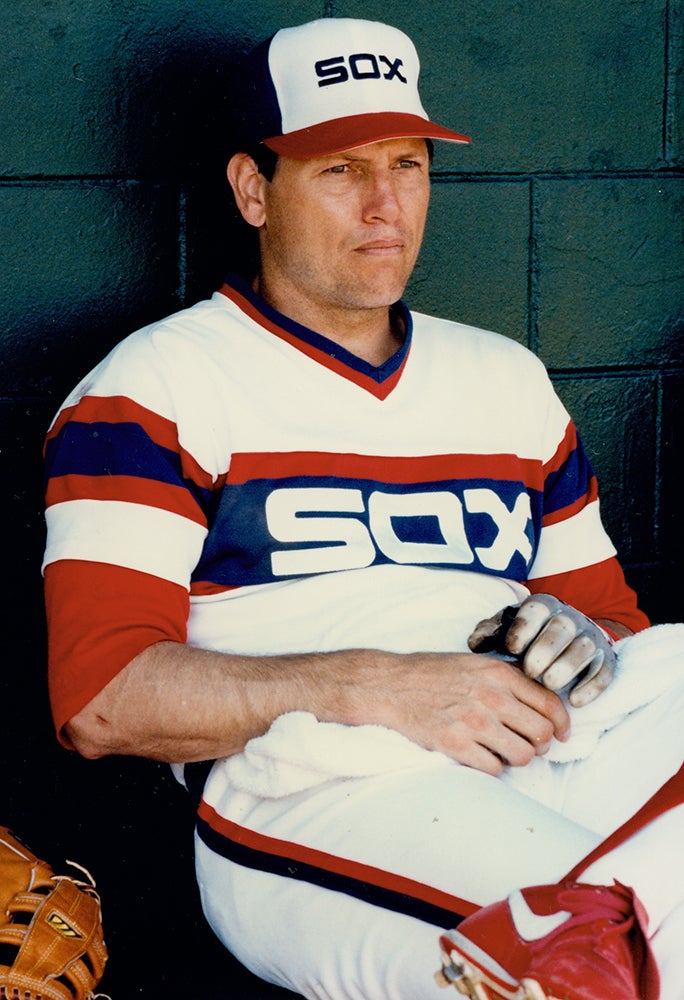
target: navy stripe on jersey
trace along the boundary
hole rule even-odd
[[[332,475],[269,477],[224,485],[199,564],[193,574],[193,584],[207,583],[226,588],[273,582],[286,578],[393,563],[457,567],[525,581],[537,549],[541,526],[543,494],[524,482],[522,468],[519,479],[468,477],[422,482],[400,482]]]
[[[563,463],[558,469],[546,472],[544,511],[547,517],[558,511],[571,507],[589,491],[589,484],[595,481],[594,471],[580,439],[573,434],[571,441],[567,442],[567,452],[564,456]]]
[[[283,854],[264,849],[218,831],[201,815],[197,822],[197,833],[205,845],[215,853],[240,866],[307,883],[350,896],[370,905],[409,916],[440,928],[457,926],[469,913],[460,912],[462,902],[453,896],[453,909],[432,901],[429,896],[447,899],[447,895],[422,884],[364,865],[356,865],[352,862],[313,850],[309,853],[317,860],[324,859],[328,864],[317,864],[299,857],[294,859],[287,850],[290,845],[282,843]],[[246,830],[240,830],[251,840],[273,844],[277,842]],[[464,902],[462,909],[475,909]],[[358,877],[353,873],[356,868],[363,877]],[[297,854],[308,853],[300,847]]]
[[[45,448],[46,468],[52,481],[64,476],[101,477],[105,479],[118,476],[142,479],[151,483],[181,486],[188,490],[205,513],[212,508],[213,491],[199,486],[183,474],[182,457],[178,452],[152,441],[143,427],[133,422],[110,423],[105,421],[85,422],[71,420],[60,429],[55,437],[48,439]]]
[[[383,365],[376,367],[346,350],[342,346],[320,334],[300,324],[274,309],[258,296],[247,282],[237,275],[231,274],[226,277],[225,295],[233,289],[252,306],[253,311],[263,316],[273,331],[281,330],[325,355],[340,362],[346,367],[379,384],[383,383],[395,375],[401,369],[409,352],[412,338],[413,322],[411,314],[406,305],[400,301],[393,306],[392,310],[399,321],[405,333],[403,344]]]
[[[46,462],[49,467],[51,476],[74,475],[117,475],[140,476],[160,482],[177,482],[181,475],[181,461],[178,453],[156,444],[152,446],[148,436],[140,425],[133,423],[116,423],[102,422],[84,423],[74,420],[64,426],[56,437],[46,443]]]

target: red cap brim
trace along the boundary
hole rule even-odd
[[[389,112],[381,112],[349,116],[320,123],[313,126],[263,140],[264,144],[280,155],[296,159],[308,159],[330,155],[375,142],[395,138],[427,138],[458,143],[470,143],[470,138],[437,125],[417,115]]]

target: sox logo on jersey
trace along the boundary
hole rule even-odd
[[[483,567],[496,572],[505,571],[516,552],[528,563],[532,555],[532,547],[526,531],[531,515],[529,495],[519,494],[511,511],[494,490],[486,488],[464,489],[462,502],[455,493],[445,490],[397,494],[374,489],[365,502],[362,490],[348,487],[276,488],[265,501],[266,523],[273,538],[282,543],[299,543],[308,547],[274,551],[270,554],[273,576],[290,576],[367,567],[372,564],[380,552],[388,561],[403,564],[446,564],[464,566],[472,564],[477,556]],[[402,538],[396,527],[397,518],[429,518],[435,521],[441,541],[413,541]],[[496,538],[487,546],[469,545],[465,514],[486,514],[496,527]],[[312,542],[324,543],[310,547]]]

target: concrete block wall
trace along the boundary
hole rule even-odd
[[[2,822],[13,824],[46,855],[63,853],[95,868],[110,917],[111,982],[126,982],[128,996],[267,997],[272,993],[234,972],[232,992],[223,992],[225,961],[208,941],[195,908],[180,913],[164,868],[191,894],[191,815],[162,767],[124,759],[87,764],[57,746],[51,733],[44,686],[44,637],[39,566],[43,542],[40,448],[45,429],[63,396],[107,349],[132,329],[211,292],[226,267],[238,267],[246,252],[224,181],[227,66],[232,56],[283,25],[323,16],[358,16],[391,21],[412,35],[423,58],[423,100],[432,115],[473,136],[472,147],[438,149],[428,236],[407,296],[413,307],[498,330],[539,352],[580,428],[602,486],[604,518],[631,580],[654,622],[683,619],[683,533],[678,495],[683,437],[683,273],[682,0],[448,0],[228,1],[218,6],[205,0],[10,0],[0,8],[0,453],[6,582],[2,603],[3,669],[0,690],[7,725]],[[153,913],[161,919],[159,967],[132,985],[130,959]],[[194,959],[173,972],[166,958],[191,924]],[[202,954],[207,982],[186,992]],[[157,858],[160,871],[150,878],[149,857]]]

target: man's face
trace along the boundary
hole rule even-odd
[[[308,322],[293,312],[293,303],[313,313],[308,321],[321,332],[326,332],[324,317],[335,323],[352,319],[350,312],[385,309],[401,297],[416,260],[421,244],[429,198],[429,158],[425,140],[412,138],[386,140],[327,157],[304,161],[280,157],[272,182],[264,184],[264,220],[260,230],[262,259],[261,292],[274,306],[294,318]]]

